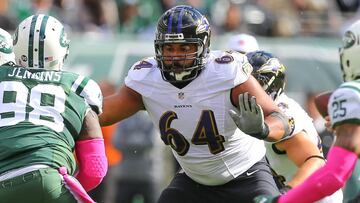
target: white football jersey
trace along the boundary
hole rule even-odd
[[[294,118],[295,127],[293,132],[290,137],[291,137],[302,131],[305,131],[313,143],[317,145],[321,149],[321,140],[312,122],[312,120],[309,116],[298,103],[291,98],[287,97],[285,93],[282,93],[275,101],[279,108],[289,117]],[[289,159],[286,153],[278,151],[273,147],[273,143],[266,142],[266,146],[267,150],[266,154],[273,169],[279,174],[283,175],[287,181],[292,179],[293,175],[297,172],[297,166]]]
[[[347,82],[342,84],[338,89],[334,91],[330,97],[328,104],[328,110],[330,118],[331,123],[333,127],[345,123],[355,123],[360,124],[360,107],[359,109],[360,101],[360,79],[355,81]]]
[[[187,175],[198,183],[206,185],[218,185],[223,184],[239,176],[264,157],[265,153],[264,142],[245,134],[239,130],[228,114],[229,109],[236,109],[231,102],[231,89],[247,80],[252,69],[245,56],[241,54],[217,51],[211,51],[206,66],[198,77],[182,89],[177,88],[168,82],[164,81],[154,58],[148,58],[137,63],[131,68],[125,80],[125,84],[142,95],[143,102],[153,123],[160,132],[161,138],[165,144],[170,145],[174,155]]]
[[[298,103],[294,100],[285,95],[287,94],[283,93],[277,98],[276,102],[278,106],[288,117],[292,117],[294,119],[295,129],[290,137],[291,137],[302,131],[304,131],[311,141],[321,149],[321,140],[312,121],[312,119]],[[298,168],[288,157],[285,152],[282,152],[276,149],[273,143],[266,142],[266,149],[267,147],[266,155],[270,163],[272,168],[280,175],[284,176],[286,179],[286,184],[294,176],[298,169]],[[343,197],[341,189],[330,196],[326,197],[318,202],[327,203],[335,203],[342,202]]]

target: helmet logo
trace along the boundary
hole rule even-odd
[[[350,31],[347,31],[344,35],[343,40],[342,38],[343,43],[343,47],[346,48],[344,49],[352,47],[355,43],[356,41],[356,37],[354,33]]]
[[[209,23],[205,17],[204,16],[201,20],[201,24],[196,28],[196,34],[198,34],[206,32],[209,30]]]
[[[21,59],[23,62],[27,62],[27,56],[23,55],[22,54]]]
[[[63,47],[68,47],[69,45],[69,40],[67,38],[67,34],[65,32],[64,28],[63,28],[60,35],[60,45]]]
[[[0,52],[2,52],[8,54],[12,53],[12,48],[10,44],[6,42],[6,38],[2,35],[0,35]]]

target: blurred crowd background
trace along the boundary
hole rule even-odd
[[[17,23],[34,13],[46,13],[54,16],[66,24],[71,32],[80,33],[94,33],[107,36],[121,33],[140,34],[153,33],[155,24],[158,18],[163,12],[169,8],[179,4],[187,4],[195,7],[202,11],[210,20],[212,25],[214,35],[220,35],[226,32],[245,32],[256,35],[265,36],[277,36],[288,37],[313,35],[320,36],[336,36],[343,26],[359,16],[359,0],[0,0],[0,26],[5,29],[10,31],[15,29]]]
[[[12,33],[15,31],[17,24],[28,16],[39,13],[52,15],[62,21],[70,38],[70,54],[65,64],[68,70],[92,77],[99,83],[105,96],[111,94],[122,84],[127,71],[133,63],[145,57],[154,55],[154,39],[157,20],[164,11],[176,5],[185,4],[194,6],[208,17],[212,30],[211,49],[228,49],[229,38],[234,35],[244,33],[256,36],[261,49],[271,52],[287,66],[287,94],[297,100],[308,112],[313,119],[321,138],[325,154],[333,141],[333,136],[325,130],[323,120],[314,106],[313,99],[317,93],[336,88],[342,81],[337,50],[341,42],[340,36],[345,27],[360,17],[360,0],[0,0],[0,27]],[[141,112],[118,124],[103,129],[110,170],[104,182],[90,194],[100,203],[154,203],[160,192],[168,183],[179,167],[173,158],[170,149],[165,146],[145,113]],[[353,195],[360,190],[360,185],[356,182],[350,187],[354,189]],[[353,175],[353,180],[358,180],[360,172],[360,165]],[[345,200],[351,197],[345,194]]]

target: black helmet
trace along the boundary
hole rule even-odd
[[[285,73],[286,67],[276,58],[270,53],[263,51],[257,51],[253,52],[250,52],[246,54],[249,62],[253,67],[252,75],[254,76],[263,88],[267,93],[269,95],[275,100],[283,91],[285,86]]]
[[[209,23],[205,16],[201,14],[198,10],[190,6],[180,5],[167,10],[159,19],[157,25],[155,44],[155,49],[156,59],[164,80],[170,82],[181,82],[190,81],[196,78],[199,74],[200,70],[204,68],[207,56],[209,52],[211,30]],[[172,57],[173,58],[166,57],[166,61],[171,61],[173,65],[165,65],[164,62],[163,50],[162,49],[164,44],[174,44],[172,43],[189,44],[195,44],[197,47],[197,51],[193,53],[180,56]],[[193,64],[189,67],[183,67],[184,76],[180,78],[176,77],[178,69],[173,68],[175,63],[178,61],[184,61],[187,60],[194,60]]]

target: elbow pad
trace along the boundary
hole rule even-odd
[[[275,117],[279,119],[282,123],[284,127],[284,131],[285,131],[283,136],[280,140],[276,141],[278,142],[291,138],[292,133],[293,134],[295,127],[295,122],[293,118],[291,117],[289,117],[283,113],[276,112],[272,112],[269,116]]]
[[[75,176],[82,185],[86,191],[90,191],[100,184],[102,180],[105,176],[107,172],[108,166],[107,158],[105,154],[104,139],[92,139],[90,140],[85,140],[77,141],[75,145],[75,150],[77,158],[79,162],[79,171]]]

